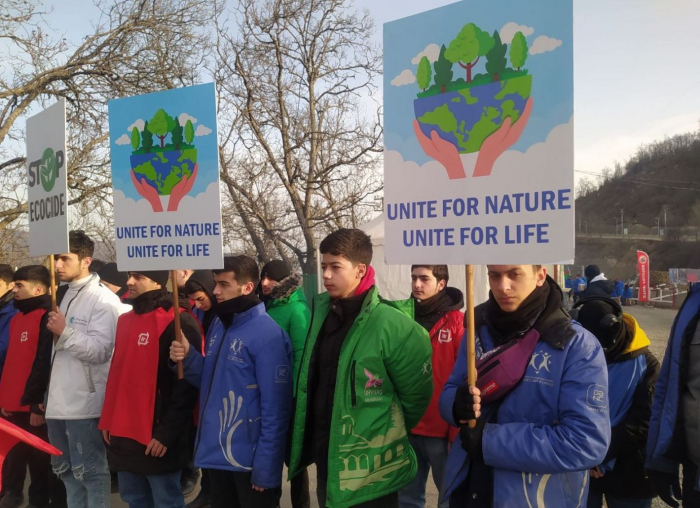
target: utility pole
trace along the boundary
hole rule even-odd
[[[663,206],[664,218],[664,222],[665,232],[667,228],[667,214],[668,206],[666,205]]]
[[[615,233],[617,236],[618,232],[619,221],[617,217],[614,217],[616,222],[615,229]]]
[[[624,235],[624,223],[623,219],[624,215],[624,210],[622,207],[620,210],[621,217],[620,218],[620,225],[621,235]]]

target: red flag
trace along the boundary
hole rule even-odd
[[[0,472],[5,458],[7,454],[14,446],[20,442],[26,443],[40,450],[53,455],[61,455],[60,451],[48,443],[11,423],[4,419],[0,418]],[[2,487],[2,479],[0,473],[0,490]]]
[[[638,266],[637,266],[639,277],[639,289],[638,302],[649,302],[649,257],[644,251],[637,251],[637,256]]]

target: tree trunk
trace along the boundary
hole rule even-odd
[[[444,84],[443,84],[441,89],[441,93],[445,93],[446,89],[446,85]]]
[[[495,82],[499,81],[499,77],[498,73],[494,73],[493,81]]]
[[[164,148],[164,140],[167,135],[167,134],[164,136],[158,136],[158,137],[160,140],[160,147],[163,148]]]

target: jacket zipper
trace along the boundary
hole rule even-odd
[[[351,381],[351,405],[353,409],[356,408],[357,399],[355,382],[356,380],[356,360],[353,360],[351,364],[350,383]]]
[[[494,362],[489,365],[488,366],[488,367],[478,373],[479,378],[480,377],[484,375],[493,369],[497,366],[500,365],[500,360],[495,360]]]
[[[224,332],[221,338],[219,347],[216,354],[215,362],[211,378],[209,382],[208,388],[207,395],[201,408],[201,414],[203,419],[208,402],[211,393],[211,389],[218,365],[218,361],[228,329],[224,328]],[[197,437],[193,454],[193,457],[196,457],[196,453],[201,440],[201,428],[203,421],[199,421],[200,426],[197,433]],[[203,360],[206,361],[206,355]],[[201,386],[200,389],[201,392]]]

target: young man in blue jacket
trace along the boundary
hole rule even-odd
[[[653,481],[658,495],[669,506],[678,507],[681,499],[684,508],[700,508],[700,288],[700,284],[691,284],[686,298],[673,324],[659,378],[656,384],[648,436],[646,466]],[[680,464],[683,468],[682,490],[679,472]]]
[[[183,361],[186,380],[200,388],[200,415],[195,451],[195,466],[209,469],[212,508],[228,508],[235,506],[261,508],[275,508],[279,503],[287,433],[292,407],[292,374],[293,356],[291,343],[286,333],[266,314],[264,305],[253,292],[259,281],[259,270],[253,258],[242,256],[225,257],[223,270],[213,270],[216,284],[213,294],[217,300],[217,320],[210,326],[206,340],[206,357],[196,353],[186,340],[171,343],[171,361]]]
[[[458,360],[440,398],[441,415],[450,424],[460,426],[460,440],[455,440],[448,459],[445,489],[452,508],[548,506],[566,508],[583,506],[588,492],[589,470],[602,463],[610,442],[607,387],[608,379],[603,350],[595,337],[573,321],[565,310],[562,291],[541,265],[488,265],[488,274],[491,291],[489,300],[475,309],[476,348],[477,359],[506,344],[517,344],[503,352],[523,351],[520,357],[508,363],[510,371],[494,382],[499,398],[491,394],[494,384],[483,386],[484,405],[479,388],[467,387],[466,339],[462,343]],[[470,428],[466,423],[476,417],[476,428]],[[514,371],[513,364],[520,365],[521,371]]]

